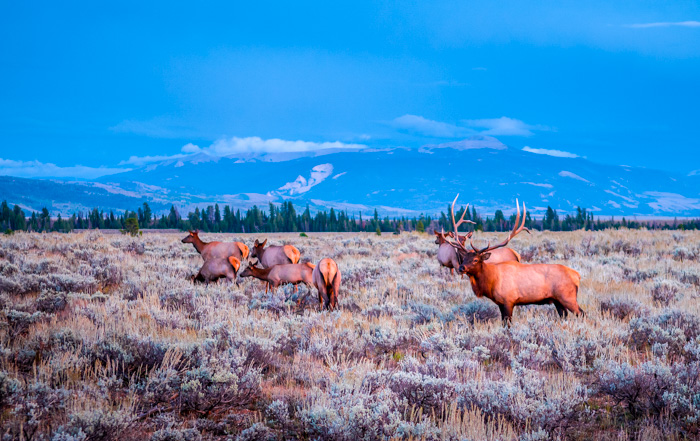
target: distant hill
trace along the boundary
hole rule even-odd
[[[382,214],[395,215],[442,211],[459,192],[461,203],[473,203],[480,211],[491,213],[497,209],[513,211],[516,197],[539,215],[549,206],[567,213],[580,206],[593,210],[594,214],[621,216],[700,216],[700,175],[687,176],[642,168],[596,164],[583,158],[558,157],[511,149],[492,137],[476,137],[459,142],[425,146],[418,150],[399,148],[379,150],[335,151],[276,155],[270,154],[215,158],[200,153],[191,157],[148,165],[132,171],[108,176],[91,183],[26,180],[24,185],[9,185],[8,180],[21,181],[15,178],[0,178],[0,193],[11,202],[35,209],[43,204],[68,213],[75,207],[99,207],[119,209],[133,209],[146,199],[156,211],[168,209],[171,202],[185,212],[197,205],[220,203],[243,208],[291,199],[297,207],[309,204],[315,209],[331,207],[369,214],[377,207]]]

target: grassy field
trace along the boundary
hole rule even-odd
[[[106,440],[295,439],[337,440],[410,439],[420,440],[699,439],[700,416],[700,232],[605,231],[520,235],[510,243],[529,262],[559,262],[580,271],[582,278],[578,299],[587,317],[559,319],[553,306],[516,307],[511,328],[502,328],[497,307],[487,299],[476,299],[466,278],[453,277],[436,262],[437,247],[429,235],[317,234],[270,234],[268,244],[290,243],[298,247],[304,260],[336,259],[343,277],[337,312],[319,312],[315,292],[288,287],[266,295],[261,282],[245,278],[239,287],[224,283],[194,287],[187,277],[197,272],[202,260],[191,245],[179,243],[184,234],[143,235],[140,239],[92,232],[76,234],[18,234],[0,237],[0,423],[2,439]],[[250,246],[257,235],[205,235],[204,240],[242,240]],[[479,233],[477,239],[497,239],[504,235]]]

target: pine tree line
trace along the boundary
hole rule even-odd
[[[108,214],[97,208],[86,214],[78,212],[65,219],[59,213],[54,220],[46,207],[40,212],[33,212],[29,218],[17,204],[11,209],[5,200],[0,206],[0,228],[4,231],[50,231],[67,232],[76,229],[127,229],[127,219],[136,219],[140,229],[196,229],[207,232],[245,233],[250,232],[377,232],[424,231],[430,228],[452,231],[452,223],[449,217],[450,207],[437,218],[426,215],[409,217],[380,218],[376,209],[372,217],[368,219],[340,210],[319,211],[312,215],[308,204],[299,215],[291,201],[286,201],[279,205],[270,203],[267,211],[254,206],[244,212],[226,205],[221,209],[218,204],[204,208],[197,208],[183,217],[175,207],[171,206],[169,213],[156,217],[146,202],[135,211],[127,211],[117,215],[111,210]],[[567,214],[561,219],[556,211],[549,206],[541,219],[536,219],[528,212],[524,222],[528,228],[553,231],[598,230],[611,228],[700,229],[700,219],[672,223],[656,221],[646,222],[610,219],[606,220],[596,219],[588,209],[578,207],[575,214]],[[462,227],[461,231],[506,231],[511,229],[515,221],[515,214],[507,217],[498,209],[492,217],[482,217],[473,206],[465,215],[465,219],[471,220],[476,224]],[[466,208],[460,208],[455,215],[459,219]]]

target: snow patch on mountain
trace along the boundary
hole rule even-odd
[[[557,174],[562,177],[567,177],[578,180],[583,182],[590,183],[588,180],[574,173],[567,171],[561,171]]]
[[[286,193],[291,196],[306,193],[313,187],[321,183],[331,175],[333,171],[333,165],[329,163],[318,165],[312,168],[308,179],[300,175],[297,177],[295,181],[287,183],[278,189],[279,192]]]
[[[553,188],[553,186],[552,184],[544,183],[526,182],[521,182],[521,184],[525,184],[539,187],[546,188]]]
[[[436,149],[449,148],[457,150],[485,149],[504,150],[508,147],[496,138],[489,136],[473,136],[461,141],[460,141],[437,144],[426,145],[421,148],[420,153],[431,153],[431,149]]]
[[[647,191],[642,194],[656,200],[647,204],[655,210],[661,211],[672,212],[676,213],[688,210],[696,210],[700,209],[700,199],[686,197],[680,194],[654,191]]]

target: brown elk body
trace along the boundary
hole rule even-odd
[[[226,278],[230,282],[236,282],[236,274],[240,266],[240,260],[233,256],[229,256],[228,258],[213,258],[206,260],[196,276],[192,276],[192,281],[195,283],[204,283],[209,284],[210,282],[217,281],[222,278]]]
[[[296,285],[303,283],[309,286],[313,285],[313,277],[312,275],[315,265],[308,263],[300,264],[281,264],[273,266],[269,268],[260,268],[250,265],[240,273],[240,277],[254,277],[267,283],[266,286],[266,294],[269,288],[276,290],[281,284],[291,284]]]
[[[276,265],[287,264],[297,264],[300,259],[300,253],[298,249],[292,245],[272,246],[265,248],[268,239],[260,243],[257,239],[251,251],[251,258],[257,258],[262,268],[270,268]]]
[[[221,242],[217,241],[209,242],[205,242],[200,239],[197,231],[189,231],[187,236],[182,240],[182,243],[192,243],[195,248],[205,261],[214,258],[222,258],[224,259],[230,256],[235,256],[240,262],[249,256],[249,250],[248,246],[241,242]]]
[[[525,226],[526,210],[524,206],[523,220],[521,225],[519,204],[513,230],[505,240],[499,244],[478,249],[470,242],[471,250],[467,249],[459,240],[449,242],[458,252],[462,261],[458,272],[468,274],[475,295],[490,298],[499,308],[504,322],[510,322],[514,305],[541,304],[554,304],[560,316],[566,316],[569,311],[577,315],[584,314],[577,302],[577,295],[580,283],[580,274],[574,270],[559,264],[525,264],[515,261],[494,264],[490,262],[491,251],[505,247],[513,237],[524,230],[530,232]],[[457,228],[455,224],[455,235]]]
[[[313,270],[312,276],[314,284],[318,291],[320,307],[332,310],[337,308],[337,301],[341,280],[341,274],[335,261],[329,258],[323,258],[316,266]]]

